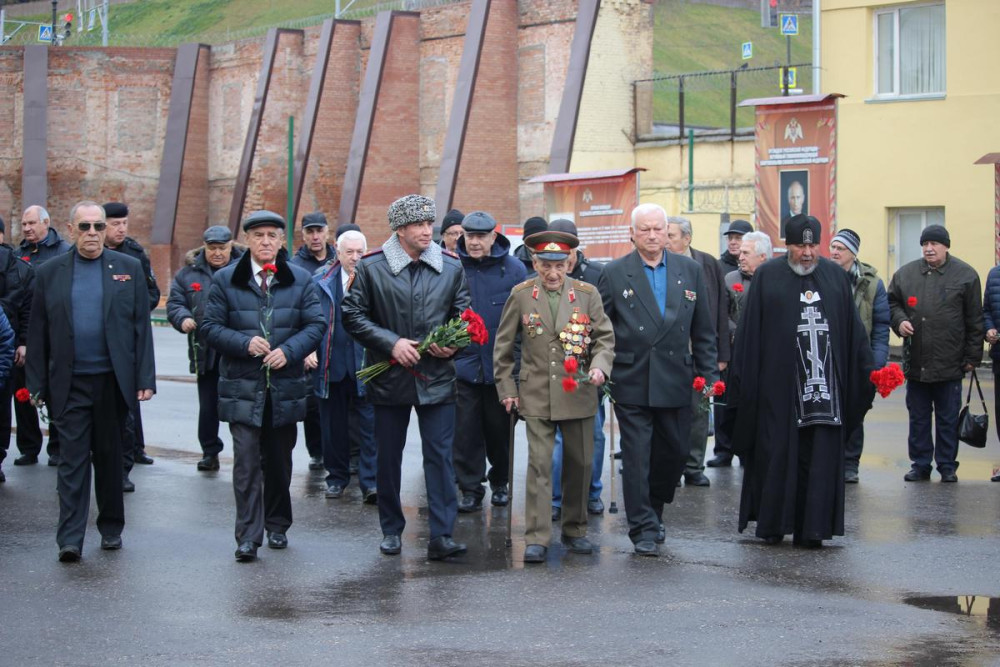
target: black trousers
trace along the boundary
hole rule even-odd
[[[657,534],[664,504],[672,502],[677,484],[681,477],[690,449],[691,408],[655,408],[615,403],[614,408],[619,420],[621,440],[623,475],[623,496],[629,528],[629,535],[633,543],[643,540],[653,540]]]
[[[43,437],[36,409],[28,402],[14,402],[14,412],[17,423],[16,445],[21,454],[38,456],[41,452]],[[55,424],[48,424],[49,438],[46,450],[49,457],[58,457],[60,453],[59,436]],[[20,389],[25,387],[26,380],[24,367],[15,365],[13,374],[14,382],[13,393]]]
[[[375,406],[375,430],[377,446],[377,482],[380,523],[384,535],[401,535],[406,523],[400,499],[402,458],[411,410],[416,409],[422,442],[423,465],[428,505],[428,517],[431,539],[451,535],[457,513],[457,495],[455,490],[452,460],[452,448],[455,425],[455,403],[417,406]]]
[[[197,375],[197,384],[199,401],[198,437],[204,456],[216,456],[222,451],[224,444],[219,435],[220,424],[218,414],[218,387],[219,375],[217,367]]]
[[[90,505],[91,469],[92,464],[98,510],[97,527],[102,536],[120,536],[124,525],[124,507],[122,487],[122,445],[123,421],[128,409],[113,372],[97,375],[73,375],[65,411],[57,421],[62,437],[57,483],[60,509],[56,543],[61,547],[70,545],[82,548]]]
[[[11,406],[13,387],[13,381],[11,377],[0,386],[0,465],[6,457],[10,444],[12,425],[12,410]]]
[[[145,444],[139,403],[132,397],[132,404],[124,421],[123,442],[123,467],[126,474],[132,470],[136,455],[145,452]]]
[[[320,413],[318,399],[311,391],[307,399],[307,411],[306,418],[303,424],[304,428],[305,442],[308,454],[312,458],[323,458],[322,434]]]
[[[716,456],[726,455],[731,457],[733,454],[730,438],[717,426],[723,422],[724,416],[726,397],[724,393],[722,396],[717,398],[714,408],[714,418],[716,426],[714,434],[715,442],[713,451]],[[720,373],[722,381],[728,383],[728,367]]]
[[[508,433],[509,427],[509,417],[499,400],[495,384],[473,384],[458,380],[456,425],[453,452],[453,461],[459,487],[464,494],[470,494],[480,499],[486,494],[482,481],[487,478],[492,488],[508,485],[509,451]],[[491,466],[487,474],[486,468],[487,460]]]
[[[289,489],[292,471],[292,453],[297,437],[297,424],[272,427],[273,413],[270,392],[265,400],[261,427],[230,423],[234,454],[233,481],[237,512],[235,534],[237,544],[249,541],[259,546],[263,543],[264,531],[285,533],[292,524],[292,510]]]

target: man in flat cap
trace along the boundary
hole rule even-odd
[[[579,243],[576,237],[565,232],[547,231],[527,236],[524,243],[532,249],[536,276],[515,286],[503,309],[494,352],[494,367],[499,395],[507,412],[517,409],[525,420],[529,446],[529,457],[525,497],[525,540],[524,563],[544,563],[553,526],[550,518],[552,456],[557,426],[563,434],[562,508],[561,540],[572,553],[591,554],[594,548],[587,536],[587,501],[591,478],[594,418],[599,404],[593,387],[603,386],[611,372],[615,337],[596,288],[592,284],[566,278],[568,256]],[[515,343],[520,333],[521,352],[519,382],[515,382]],[[565,363],[573,363],[578,370],[570,374]],[[588,385],[577,388],[582,377]]]
[[[858,260],[861,239],[857,232],[850,229],[841,229],[830,242],[830,258],[847,272],[852,284],[855,303],[868,336],[876,370],[887,365],[889,348],[890,311],[886,290],[874,267]],[[845,483],[859,483],[859,464],[864,442],[863,421],[847,434],[845,454]],[[868,413],[877,388],[872,383],[869,388]]]
[[[101,534],[101,549],[121,549],[124,523],[122,442],[125,416],[135,402],[149,400],[155,391],[155,375],[148,295],[141,264],[133,258],[104,247],[106,224],[104,208],[92,201],[81,201],[71,209],[69,231],[76,244],[74,251],[50,259],[38,270],[30,320],[26,368],[27,388],[36,406],[44,403],[61,436],[61,456],[58,468],[59,520],[57,535],[60,562],[80,560],[90,503],[91,465],[93,470],[98,509],[97,526]]]
[[[24,210],[21,217],[22,240],[16,250],[18,256],[36,270],[48,260],[72,250],[74,246],[65,241],[51,225],[50,215],[44,207],[33,204]],[[27,402],[14,402],[14,408],[17,424],[16,444],[21,455],[14,461],[15,465],[36,465],[42,447],[43,437],[35,407]],[[59,438],[58,431],[51,422],[48,426],[48,442],[46,446],[49,466],[57,466],[59,461]],[[15,392],[25,386],[24,353],[16,360],[13,380]]]
[[[632,212],[631,233],[635,251],[606,265],[598,285],[615,332],[614,407],[620,426],[623,468],[623,492],[630,536],[636,555],[657,557],[659,544],[666,540],[662,516],[664,504],[671,503],[690,451],[692,381],[699,375],[710,385],[717,380],[716,331],[712,324],[703,268],[694,259],[669,253],[667,214],[661,206],[650,203],[638,205]]]
[[[904,477],[904,481],[925,481],[930,479],[932,464],[936,464],[942,482],[957,482],[958,417],[961,406],[961,383],[965,374],[981,364],[983,338],[985,330],[979,276],[973,268],[950,253],[951,240],[948,230],[942,225],[928,225],[921,233],[922,258],[904,265],[893,276],[888,291],[892,328],[903,340],[903,369],[907,379],[906,403],[909,414],[909,431],[908,444],[911,469]],[[933,414],[936,434],[932,439],[931,418]]]
[[[756,535],[769,544],[778,544],[791,532],[796,546],[817,547],[835,535],[844,535],[844,453],[847,434],[861,421],[868,403],[869,375],[874,366],[868,338],[855,306],[849,277],[837,264],[819,256],[820,222],[812,216],[798,215],[789,219],[784,232],[788,256],[776,258],[757,268],[736,336],[723,428],[731,435],[734,449],[745,465],[738,527],[741,533],[750,521],[756,521]]]
[[[466,551],[466,547],[452,538],[457,509],[452,452],[455,424],[456,379],[452,358],[457,350],[433,345],[421,356],[416,347],[434,329],[459,316],[471,303],[462,263],[433,242],[435,201],[413,193],[396,200],[388,209],[388,223],[393,233],[381,248],[367,254],[356,267],[355,278],[342,305],[342,317],[347,332],[366,348],[366,365],[392,360],[392,368],[371,380],[366,387],[367,400],[375,406],[376,421],[378,506],[383,537],[379,549],[386,555],[399,554],[405,521],[400,499],[402,457],[411,410],[415,409],[419,419],[431,538],[427,546],[427,558],[438,561]]]
[[[522,263],[509,254],[510,243],[506,237],[496,231],[496,220],[487,212],[475,211],[466,215],[461,225],[463,236],[458,240],[457,251],[466,273],[473,309],[482,316],[489,333],[489,340],[485,345],[471,344],[457,354],[455,360],[458,382],[457,416],[454,449],[454,465],[462,497],[459,501],[458,510],[466,513],[480,511],[485,493],[481,480],[488,479],[491,491],[491,503],[495,506],[506,506],[509,501],[509,445],[507,435],[507,417],[498,397],[493,362],[494,340],[504,304],[512,288],[526,278],[526,271]]]
[[[133,238],[128,236],[129,210],[126,204],[119,202],[107,202],[103,206],[107,220],[107,233],[105,239],[105,247],[130,256],[138,260],[142,266],[149,297],[149,309],[151,313],[158,306],[161,295],[148,255],[142,246]],[[137,402],[132,408],[126,421],[126,429],[124,447],[124,487],[126,491],[134,491],[134,485],[128,477],[134,463],[150,465],[154,460],[146,454],[140,407]]]
[[[323,212],[313,212],[303,216],[301,222],[301,235],[303,244],[289,262],[306,270],[311,276],[332,261],[336,260],[335,247],[328,242],[328,222]],[[317,399],[314,395],[310,394],[307,407],[307,416],[304,423],[305,444],[310,458],[309,470],[323,470],[323,452],[319,409]]]
[[[219,454],[224,447],[219,435],[218,399],[219,367],[219,354],[208,343],[201,325],[205,315],[208,297],[216,272],[240,259],[244,248],[235,247],[229,227],[218,225],[207,228],[203,235],[203,245],[188,252],[185,258],[185,265],[174,277],[167,303],[167,318],[177,331],[187,335],[190,372],[196,374],[199,402],[198,438],[204,457],[196,464],[199,471],[219,471]]]
[[[235,263],[219,270],[214,277],[202,326],[205,341],[219,353],[219,419],[230,424],[234,453],[233,481],[236,498],[236,561],[254,561],[266,534],[269,548],[284,549],[288,543],[286,534],[293,521],[289,488],[298,422],[305,419],[307,395],[312,392],[303,361],[319,344],[325,325],[315,285],[306,271],[287,262],[278,251],[284,239],[285,221],[278,215],[268,211],[255,211],[242,222],[249,250]]]

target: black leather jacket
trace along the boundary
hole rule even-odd
[[[403,254],[395,235],[382,248],[365,256],[358,264],[353,282],[342,304],[343,322],[347,332],[366,348],[365,366],[390,359],[393,346],[401,337],[422,341],[433,329],[460,315],[471,303],[465,273],[459,258],[433,244],[424,252],[419,261],[412,262]],[[453,359],[440,359],[426,353],[412,370],[395,365],[366,385],[366,394],[370,403],[377,405],[422,405],[454,402],[456,392],[456,374]]]

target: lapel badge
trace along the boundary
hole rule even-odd
[[[692,302],[696,302],[697,295],[695,291],[685,290],[684,295],[685,299]]]
[[[622,293],[624,298],[628,299],[634,296],[634,291],[630,288],[626,289],[624,289]]]
[[[574,303],[576,300],[575,292],[573,288],[571,287],[568,292],[568,299],[569,303]]]
[[[532,297],[534,300],[538,300],[539,294],[539,289],[537,285],[534,285],[532,291]]]
[[[113,274],[112,276],[113,280],[121,282],[129,281],[133,277],[129,274]]]

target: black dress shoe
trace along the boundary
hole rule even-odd
[[[6,478],[5,475],[1,469],[0,472],[0,483],[2,483],[6,482]]]
[[[508,485],[503,485],[491,489],[491,505],[499,507],[503,507],[508,505],[510,499]]]
[[[598,499],[589,500],[587,506],[587,510],[589,514],[594,515],[602,515],[605,510],[604,504],[600,498],[596,498]]]
[[[385,535],[382,540],[379,548],[382,554],[389,555],[398,555],[401,551],[401,541],[399,535]]]
[[[81,551],[79,547],[71,545],[67,545],[60,548],[58,556],[58,560],[65,563],[78,562],[81,558]]]
[[[56,467],[59,465],[61,458],[57,455],[53,455],[48,457],[47,464],[50,467]]]
[[[474,513],[482,510],[482,500],[474,495],[466,493],[462,497],[458,503],[458,512],[463,513]]]
[[[709,460],[706,465],[713,468],[718,467],[730,467],[732,464],[733,455],[720,454]]]
[[[656,557],[659,555],[656,543],[650,540],[640,540],[634,544],[634,553],[637,555],[649,557]]]
[[[910,482],[917,481],[926,481],[930,479],[930,472],[916,468],[912,468],[908,473],[904,475],[904,481]]]
[[[123,492],[131,493],[135,491],[135,486],[133,482],[129,478],[127,474],[123,478],[122,488]]]
[[[218,471],[220,468],[219,460],[217,455],[205,455],[197,464],[197,471]]]
[[[546,561],[547,547],[542,545],[532,544],[526,546],[523,558],[523,562],[528,563],[542,563]]]
[[[240,544],[235,553],[235,557],[238,562],[250,562],[256,560],[257,556],[257,546],[252,542],[247,541]]]
[[[321,457],[310,457],[308,468],[309,470],[313,471],[324,470],[324,465],[323,461]]]
[[[799,535],[793,535],[793,545],[799,546],[811,549],[817,549],[822,547],[822,540],[816,539],[806,539]]]
[[[561,539],[562,543],[566,546],[568,551],[577,554],[589,555],[593,553],[594,549],[593,545],[587,537],[571,537],[563,535]]]
[[[690,473],[685,472],[684,474],[685,486],[709,487],[711,483],[708,477],[701,471]]]
[[[16,466],[21,466],[34,465],[38,463],[38,455],[33,455],[26,454],[16,457],[13,464]]]
[[[122,548],[122,540],[121,536],[102,536],[101,541],[101,549],[106,550],[117,550]]]
[[[557,522],[561,520],[562,510],[561,506],[552,506],[552,511],[551,518],[552,522]]]
[[[367,505],[377,505],[378,499],[377,489],[373,488],[368,488],[363,493],[363,503]]]
[[[858,471],[854,470],[845,470],[845,483],[854,484],[859,483],[859,475]]]
[[[948,471],[944,472],[940,472],[941,478],[941,483],[957,483],[958,479],[957,474],[953,471]]]
[[[656,537],[654,539],[655,544],[664,544],[666,535],[664,523],[659,523]]]
[[[288,544],[287,536],[283,533],[272,532],[267,535],[268,547],[272,549],[283,549],[287,548]]]
[[[154,463],[154,459],[148,455],[145,451],[140,451],[134,456],[134,461],[136,464],[147,465],[151,465]]]
[[[337,499],[342,497],[344,492],[344,487],[336,483],[329,483],[325,492],[325,497],[328,499]]]
[[[442,560],[451,556],[458,555],[465,553],[467,549],[465,544],[456,542],[449,536],[441,536],[429,541],[427,549],[427,558],[430,560]]]
[[[764,542],[769,545],[777,545],[783,541],[783,535],[770,535],[763,538]]]
[[[991,482],[1000,482],[1000,473],[996,474],[991,477]]]

